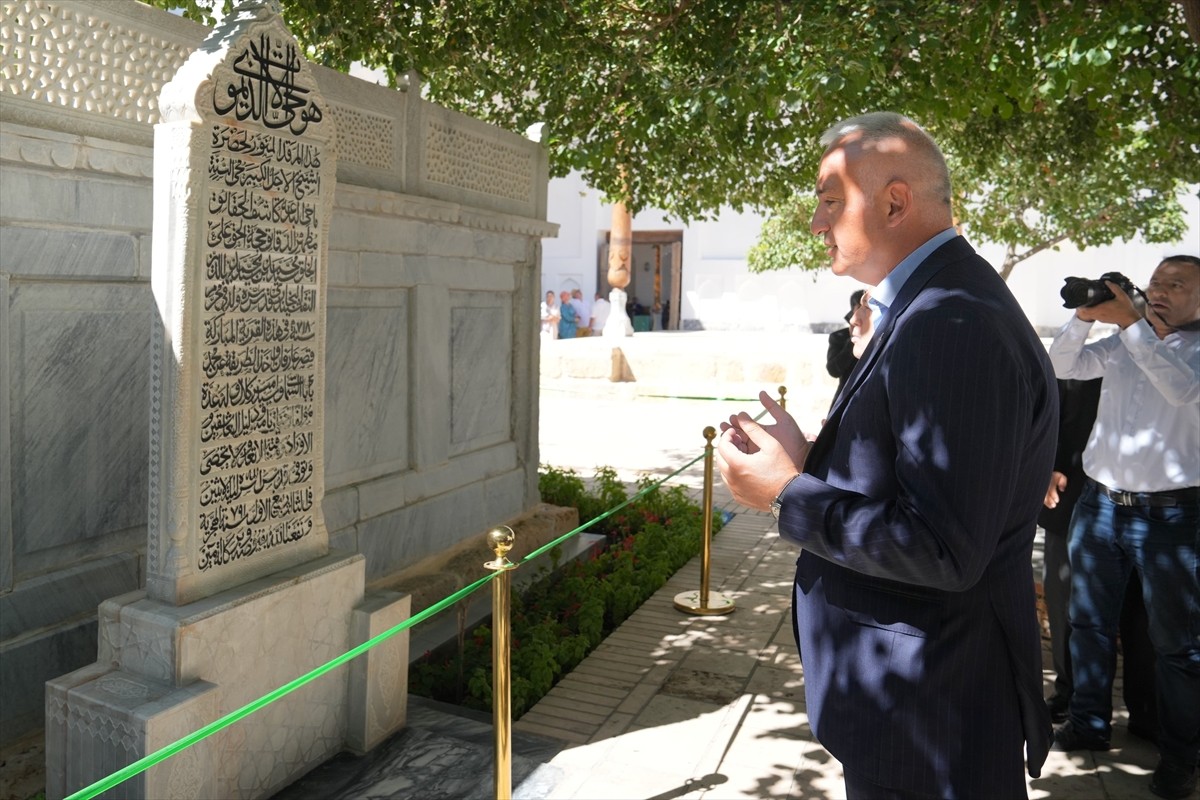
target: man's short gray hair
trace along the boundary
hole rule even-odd
[[[908,144],[927,166],[932,185],[938,197],[949,206],[951,199],[951,186],[949,172],[943,153],[930,135],[912,119],[896,112],[873,112],[841,120],[824,131],[818,140],[827,153],[849,134],[861,133],[859,141],[869,144],[890,139],[899,139]]]

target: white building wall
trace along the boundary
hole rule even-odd
[[[824,329],[842,324],[850,293],[862,286],[851,279],[837,277],[825,270],[817,274],[794,270],[753,275],[746,266],[746,255],[757,239],[762,216],[725,209],[715,219],[685,225],[654,208],[638,213],[633,220],[633,232],[679,230],[683,235],[681,327],[701,327],[708,330],[749,330]],[[1066,276],[1096,277],[1111,270],[1122,272],[1142,287],[1162,257],[1179,253],[1200,254],[1200,198],[1193,194],[1184,199],[1190,230],[1180,242],[1162,245],[1134,241],[1080,251],[1070,244],[1040,253],[1017,266],[1007,282],[1034,325],[1045,332],[1057,327],[1068,317],[1058,293]],[[542,292],[579,286],[589,299],[597,291],[598,257],[610,224],[611,208],[598,192],[586,186],[577,172],[551,181],[548,194],[548,221],[560,224],[559,238],[544,241],[542,268]],[[972,242],[985,258],[997,268],[1003,263],[1003,247]]]

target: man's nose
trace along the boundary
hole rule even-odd
[[[815,235],[820,235],[829,228],[827,221],[822,213],[819,203],[818,206],[814,211],[810,224],[811,233]]]

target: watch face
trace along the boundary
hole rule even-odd
[[[777,519],[779,518],[781,510],[781,502],[778,500],[776,500],[771,503],[770,509],[774,517]]]

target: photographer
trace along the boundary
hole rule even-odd
[[[1049,356],[1060,379],[1104,378],[1096,421],[1082,459],[1088,479],[1071,520],[1069,550],[1071,568],[1070,645],[1074,684],[1067,723],[1055,732],[1054,750],[1109,750],[1115,639],[1126,582],[1132,570],[1142,587],[1157,664],[1160,761],[1149,787],[1161,797],[1184,798],[1194,790],[1200,739],[1200,577],[1197,573],[1197,545],[1200,538],[1200,273],[1200,258],[1174,255],[1159,263],[1145,292],[1145,318],[1129,295],[1137,290],[1127,280],[1103,282],[1113,297],[1081,307],[1053,340]],[[1118,325],[1120,332],[1090,344],[1084,342],[1096,321]]]

